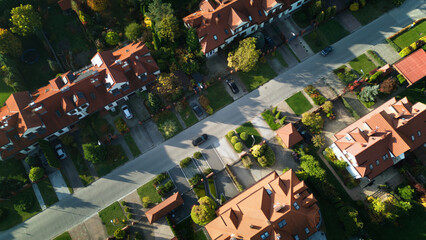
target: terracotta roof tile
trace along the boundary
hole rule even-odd
[[[411,85],[418,81],[422,79],[426,76],[426,52],[421,48],[400,60],[392,66],[396,69],[396,70],[406,78],[410,85]]]
[[[177,192],[162,202],[157,205],[146,212],[145,213],[146,216],[148,220],[151,224],[167,214],[184,203],[182,198],[178,191]]]
[[[302,140],[304,139],[296,129],[292,122],[288,124],[286,125],[277,130],[276,129],[276,133],[287,147],[289,148],[293,146]]]

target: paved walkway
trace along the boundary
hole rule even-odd
[[[108,237],[106,229],[103,224],[98,214],[96,214],[91,217],[82,223],[69,230],[70,235],[73,240],[104,240]]]
[[[321,94],[329,100],[332,99],[334,99],[337,95],[333,89],[326,84],[323,78],[321,79],[320,79],[312,85],[317,88]]]
[[[36,197],[42,210],[45,210],[47,208],[45,204],[39,189],[37,184],[36,183],[32,183],[32,187],[34,191]],[[29,173],[30,169],[29,165],[23,160],[21,160],[22,163],[25,169],[27,174]]]
[[[356,18],[351,14],[349,10],[345,10],[337,14],[335,17],[340,24],[349,32],[351,33],[358,29],[362,26]]]
[[[373,50],[378,53],[379,57],[380,57],[386,62],[390,64],[392,64],[399,60],[401,58],[397,52],[385,41],[380,43],[379,43],[374,46],[373,46],[371,50]]]
[[[358,114],[361,117],[369,113],[369,110],[360,102],[354,92],[348,92],[343,96],[345,99],[349,104]]]
[[[255,128],[259,131],[260,135],[265,139],[268,140],[275,137],[275,132],[272,130],[270,128],[266,122],[264,121],[262,117],[258,115],[255,118],[251,120],[251,122]]]
[[[221,137],[218,142],[213,143],[213,146],[216,151],[220,157],[224,164],[228,164],[230,165],[239,160],[239,155],[238,155],[230,144],[225,137]]]
[[[56,171],[48,175],[49,178],[52,185],[59,200],[69,196],[70,194],[69,190],[63,177],[60,171],[58,170],[56,170]]]
[[[303,38],[303,36],[300,36],[295,39],[289,42],[288,44],[292,50],[298,57],[301,61],[303,61],[311,56],[315,54],[310,48]],[[292,19],[291,16],[290,18],[283,20],[285,19],[280,19],[278,24],[277,25],[280,29],[283,34],[285,35],[286,39],[290,38],[292,33],[296,34],[299,33],[300,29],[297,25]]]
[[[331,71],[322,78],[324,83],[332,89],[337,95],[342,94],[343,94],[343,91],[345,88],[346,87],[342,81],[338,79],[336,75]]]

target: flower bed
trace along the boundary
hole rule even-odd
[[[316,105],[321,105],[327,100],[314,86],[310,85],[309,85],[304,88],[304,91],[309,95]]]

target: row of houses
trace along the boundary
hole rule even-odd
[[[4,105],[0,109],[0,160],[15,156],[19,157],[29,153],[37,148],[37,143],[39,139],[51,140],[67,132],[81,119],[93,113],[103,109],[108,110],[117,106],[120,102],[128,99],[129,95],[133,94],[138,90],[146,90],[146,86],[154,81],[160,73],[159,68],[147,48],[142,42],[133,43],[115,51],[98,52],[92,57],[90,65],[76,72],[67,72],[49,81],[47,85],[31,93],[27,91],[10,94]]]

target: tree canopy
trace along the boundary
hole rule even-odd
[[[107,155],[106,154],[106,150],[104,146],[103,145],[99,145],[95,143],[87,143],[82,145],[83,148],[84,156],[87,160],[93,163],[96,163],[101,162],[105,160]]]
[[[186,42],[188,46],[189,51],[194,52],[198,52],[200,49],[200,45],[197,33],[195,29],[194,28],[190,28],[187,30],[186,41]]]
[[[180,93],[182,89],[182,85],[177,76],[172,73],[168,74],[164,73],[162,73],[158,79],[156,87],[156,89],[159,93],[165,97],[167,97],[171,95],[178,94]]]
[[[16,60],[9,56],[0,54],[0,77],[5,83],[7,85],[12,88],[15,92],[20,91],[25,89],[23,82],[23,78],[18,68],[18,64]]]
[[[38,12],[36,12],[31,4],[23,5],[21,4],[20,6],[16,7],[11,10],[11,18],[10,20],[13,26],[10,29],[12,32],[22,36],[26,36],[33,33],[39,29],[40,29],[42,25],[41,22],[41,18]]]
[[[174,12],[170,3],[164,3],[160,0],[154,0],[153,2],[148,5],[148,11],[146,14],[155,24],[159,23],[163,18],[164,16],[168,15],[172,15],[175,13]]]
[[[198,200],[199,205],[194,205],[192,208],[191,213],[191,217],[194,222],[195,223],[199,225],[204,226],[215,218],[215,212],[216,204],[210,197],[206,196],[202,197]]]
[[[0,54],[8,54],[15,57],[21,55],[22,51],[22,45],[20,39],[8,30],[6,29],[0,28]]]
[[[109,1],[107,0],[87,0],[87,4],[93,11],[98,12],[106,10],[108,7]]]
[[[125,34],[126,38],[127,38],[132,41],[137,41],[137,39],[141,37],[143,32],[143,28],[140,24],[136,23],[130,23],[125,29]]]
[[[167,14],[162,17],[161,21],[156,24],[157,34],[161,39],[165,39],[173,43],[174,43],[177,38],[178,38],[180,34],[179,29],[179,24],[177,18],[172,14]]]
[[[302,114],[302,123],[310,128],[313,132],[317,132],[321,131],[322,127],[323,127],[324,121],[320,115],[320,113],[315,113],[307,112]]]
[[[120,36],[117,32],[111,31],[109,33],[108,31],[105,37],[105,39],[106,43],[112,46],[113,46],[117,45],[120,41]]]
[[[236,70],[240,70],[244,72],[247,72],[253,69],[258,61],[260,54],[260,50],[256,50],[256,38],[252,37],[250,37],[240,41],[238,49],[234,52],[230,52],[227,59],[228,61],[228,66],[235,69]]]
[[[325,171],[320,165],[318,161],[311,155],[305,155],[300,158],[301,162],[300,167],[311,177],[321,182],[325,180]]]

